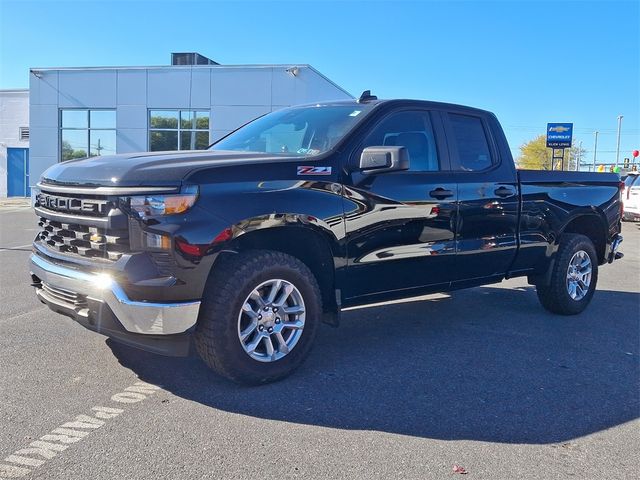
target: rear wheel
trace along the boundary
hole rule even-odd
[[[294,257],[279,252],[267,251],[250,251],[223,259],[217,264],[207,284],[195,337],[197,351],[206,364],[218,373],[236,382],[250,384],[266,383],[286,377],[302,363],[310,351],[317,329],[322,309],[319,288],[315,278],[307,266]]]
[[[536,288],[539,300],[544,307],[551,312],[566,315],[574,315],[583,311],[590,302],[595,290],[598,274],[598,261],[596,252],[592,242],[588,237],[578,234],[564,234],[561,238],[559,249],[557,253],[549,285],[537,285]]]

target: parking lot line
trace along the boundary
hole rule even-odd
[[[79,442],[92,432],[106,424],[106,420],[117,417],[125,411],[126,406],[145,400],[150,395],[156,393],[161,387],[143,382],[136,382],[135,384],[126,388],[121,392],[115,394],[110,398],[118,408],[114,406],[97,406],[91,407],[90,415],[84,414],[77,415],[73,420],[60,425],[30,444],[26,448],[20,449],[4,458],[0,465],[0,478],[20,478],[29,474],[33,469],[41,466],[65,450],[72,444]]]
[[[23,245],[8,247],[0,247],[0,253],[5,252],[11,251],[15,251],[21,249],[28,248],[26,247],[31,247],[32,244],[30,243],[28,244]]]

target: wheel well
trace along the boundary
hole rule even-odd
[[[334,312],[338,310],[335,294],[335,280],[333,255],[329,243],[321,234],[304,227],[286,226],[253,231],[240,236],[231,244],[231,249],[239,252],[257,249],[278,251],[292,256],[303,262],[313,273],[319,285],[322,296],[323,311]]]
[[[591,240],[594,245],[600,263],[604,262],[606,242],[606,230],[602,224],[601,219],[594,215],[583,215],[574,219],[564,228],[563,233],[573,233],[585,235]]]

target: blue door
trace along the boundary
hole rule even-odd
[[[10,197],[20,196],[18,197],[26,197],[30,196],[29,179],[29,148],[7,148],[7,195]]]

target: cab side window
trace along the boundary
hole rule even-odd
[[[459,163],[459,168],[464,171],[479,171],[489,169],[492,165],[492,160],[489,146],[481,118],[477,117],[450,113],[449,118],[454,137],[453,140],[457,148]]]
[[[438,171],[440,167],[433,130],[428,112],[412,111],[403,111],[401,112],[393,113],[381,120],[365,138],[362,148],[373,146],[403,146],[408,150],[409,154],[410,171]]]

